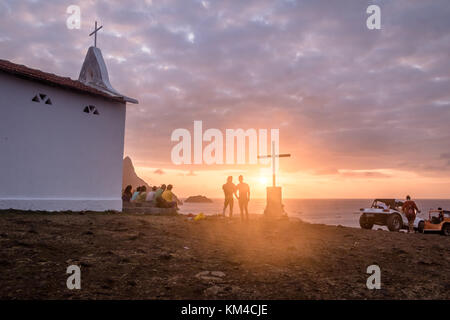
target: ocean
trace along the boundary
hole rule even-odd
[[[299,218],[306,222],[331,225],[339,225],[359,228],[359,218],[360,214],[355,214],[360,208],[369,207],[374,199],[284,199],[283,201],[288,217]],[[195,214],[202,213],[206,215],[215,215],[222,212],[223,206],[223,199],[212,199],[213,203],[184,203],[180,208],[180,213],[185,214],[191,213]],[[450,199],[414,199],[420,210],[422,211],[420,215],[424,217],[428,217],[428,210],[440,207],[450,210]],[[256,214],[262,214],[265,207],[265,199],[252,199],[249,204],[249,213]],[[239,208],[236,199],[234,202],[233,216],[239,216]]]

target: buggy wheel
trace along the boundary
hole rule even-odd
[[[424,233],[424,225],[425,225],[424,221],[420,221],[418,225],[418,232],[420,233]]]
[[[443,226],[442,230],[442,234],[446,236],[450,236],[450,223],[445,223]]]
[[[389,231],[396,232],[397,232],[402,228],[403,224],[402,218],[397,214],[391,214],[387,219],[387,226],[389,230]]]
[[[372,219],[368,218],[365,214],[363,214],[360,216],[359,223],[361,227],[361,228],[370,230],[371,229],[372,229],[374,224]]]

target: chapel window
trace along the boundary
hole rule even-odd
[[[92,105],[90,105],[86,106],[83,110],[83,112],[90,114],[99,115],[99,113],[96,107]]]
[[[32,99],[33,102],[42,103],[49,105],[52,105],[52,100],[51,102],[50,96],[49,98],[46,94],[40,93],[38,94],[36,94]]]

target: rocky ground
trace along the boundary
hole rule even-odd
[[[82,214],[66,214],[3,212],[0,216],[0,299],[450,299],[450,238],[438,235],[406,234],[309,224],[296,220],[270,221],[254,215],[248,223],[215,217],[194,221],[183,216],[154,216],[88,213]],[[81,290],[69,290],[66,286],[68,265],[79,265],[81,269]],[[367,290],[367,266],[374,264],[381,268],[381,290]]]

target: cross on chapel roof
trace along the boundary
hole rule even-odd
[[[89,34],[89,36],[95,35],[94,36],[94,47],[98,47],[96,46],[97,42],[97,33],[101,28],[102,30],[103,26],[101,26],[97,28],[97,21],[95,21],[95,27],[94,31]]]

